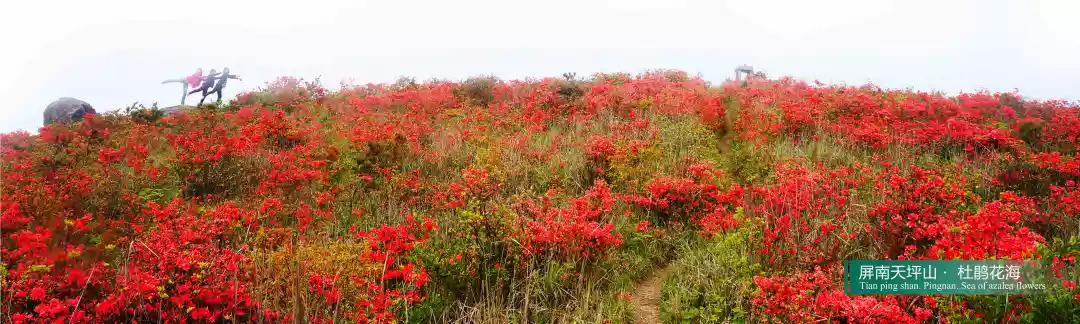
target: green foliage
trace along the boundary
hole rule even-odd
[[[137,196],[146,201],[152,201],[161,204],[166,204],[174,198],[180,196],[180,191],[174,188],[170,189],[166,188],[144,188],[137,193]]]
[[[1037,143],[1042,134],[1045,123],[1039,120],[1026,120],[1022,122],[1021,121],[1017,136],[1029,145],[1033,145]]]
[[[481,76],[479,77],[471,77],[460,83],[454,90],[454,94],[465,101],[477,106],[486,107],[494,98],[493,90],[495,85],[501,81],[495,76]]]
[[[664,284],[661,297],[661,317],[666,323],[711,323],[744,322],[748,321],[749,299],[752,293],[751,277],[759,273],[760,265],[754,262],[749,251],[752,232],[747,226],[730,233],[717,235],[714,239],[696,244],[688,248],[681,257],[672,264],[671,272]]]
[[[762,183],[772,173],[772,164],[773,158],[768,151],[769,148],[758,148],[748,145],[744,142],[737,142],[733,145],[731,153],[725,156],[723,167],[724,171],[733,177],[738,183],[749,184]]]
[[[409,90],[418,88],[419,84],[414,77],[400,76],[395,82],[390,85],[390,89],[395,90]]]
[[[1060,291],[1046,295],[1035,296],[1029,299],[1031,307],[1030,312],[1022,314],[1019,322],[1024,323],[1080,323],[1080,303],[1078,303],[1074,295]]]
[[[254,176],[259,174],[257,170],[261,169],[255,159],[244,157],[226,156],[218,161],[211,162],[183,164],[179,163],[171,165],[173,170],[181,180],[182,192],[184,198],[213,196],[219,198],[235,197],[256,180]]]
[[[563,73],[563,80],[558,80],[553,84],[557,88],[556,92],[566,100],[572,102],[583,96],[585,92],[584,83],[578,79],[575,73]]]
[[[625,84],[626,80],[628,80],[632,77],[626,73],[598,73],[593,76],[592,82],[599,83],[612,82],[613,85],[621,85]]]
[[[1080,271],[1075,270],[1075,264],[1061,270],[1061,277],[1048,270],[1043,277],[1029,279],[1033,282],[1039,282],[1048,283],[1048,293],[1028,296],[1024,299],[1030,307],[1030,312],[1026,312],[1021,316],[1022,323],[1080,323],[1080,301],[1076,289],[1068,289],[1062,286],[1062,280],[1080,281]],[[1080,238],[1073,236],[1066,240],[1055,238],[1047,245],[1040,246],[1039,252],[1042,256],[1042,269],[1051,269],[1053,259],[1064,258],[1080,254]]]
[[[128,107],[124,108],[123,114],[129,117],[137,123],[147,124],[151,124],[156,122],[165,116],[165,110],[158,108],[157,103],[152,104],[151,108],[137,102]]]
[[[434,248],[421,254],[421,258],[431,271],[432,279],[445,288],[445,292],[441,292],[456,300],[474,301],[501,298],[511,289],[512,273],[504,270],[521,262],[518,258],[521,253],[512,253],[517,247],[517,243],[504,239],[512,228],[516,215],[504,207],[489,211],[482,207],[478,201],[472,199],[467,207],[455,210],[454,215],[441,223],[442,230],[433,242]]]
[[[630,188],[634,188],[633,183],[637,182],[639,186],[644,184],[639,180],[647,179],[661,171],[672,169],[677,159],[669,158],[668,154],[660,149],[657,145],[652,145],[642,149],[637,154],[614,157],[610,163],[610,169],[605,179],[610,182],[613,187],[619,189]]]
[[[672,165],[685,157],[691,157],[700,161],[710,161],[718,164],[723,160],[719,150],[721,145],[719,137],[697,118],[672,117],[659,119],[660,137],[659,144],[666,156],[665,157]]]

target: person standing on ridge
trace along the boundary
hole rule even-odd
[[[196,75],[189,76],[187,80],[195,89],[187,93],[187,95],[194,94],[198,92],[202,92],[203,99],[210,94],[210,89],[214,87],[216,77],[219,73],[215,69],[211,69],[208,76],[202,76],[201,73],[196,73]],[[200,107],[203,100],[200,100]]]
[[[183,95],[181,99],[180,105],[185,105],[186,97],[189,95],[188,91],[189,87],[194,88],[199,87],[202,82],[208,78],[203,75],[203,70],[200,68],[198,68],[195,73],[184,78],[176,79],[171,79],[163,81],[162,84],[171,83],[181,83],[183,86]]]
[[[222,91],[226,84],[228,79],[236,79],[242,81],[241,77],[229,73],[229,68],[225,67],[220,76],[216,77],[210,77],[212,78],[206,82],[213,83],[216,79],[216,84],[213,85],[213,90],[209,92],[204,92],[204,97],[200,100],[199,107],[202,103],[209,94],[217,93],[217,98],[216,102],[220,103],[222,99]]]

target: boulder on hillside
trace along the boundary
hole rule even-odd
[[[86,113],[95,114],[96,112],[91,105],[86,102],[73,98],[65,97],[57,100],[49,104],[44,111],[44,125],[48,125],[56,122],[69,123],[81,120]]]
[[[181,105],[174,105],[176,106],[171,106],[163,108],[161,108],[163,111],[165,115],[171,115],[181,111],[182,110],[186,108],[193,108],[193,106]]]

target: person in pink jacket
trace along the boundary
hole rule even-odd
[[[183,83],[183,94],[180,105],[184,105],[186,97],[189,95],[188,91],[189,87],[194,88],[200,88],[200,85],[210,77],[216,76],[218,73],[212,70],[210,75],[208,76],[203,75],[203,71],[200,67],[195,73],[184,78],[164,80],[161,84],[170,83]]]

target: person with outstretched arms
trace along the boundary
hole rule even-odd
[[[236,79],[242,81],[241,77],[229,73],[229,68],[225,67],[220,76],[216,77],[217,78],[212,77],[216,82],[213,86],[213,90],[208,93],[204,93],[204,100],[207,95],[215,93],[217,94],[217,98],[216,102],[220,102],[222,99],[222,90],[226,85],[228,79]],[[200,99],[200,106],[204,102]]]
[[[202,92],[202,98],[199,104],[200,107],[204,99],[209,95],[210,91],[214,86],[216,78],[215,78],[219,73],[215,69],[211,69],[209,75],[200,79],[189,79],[189,85],[193,82],[197,84],[195,89],[187,93],[189,95],[194,94],[198,92]]]

